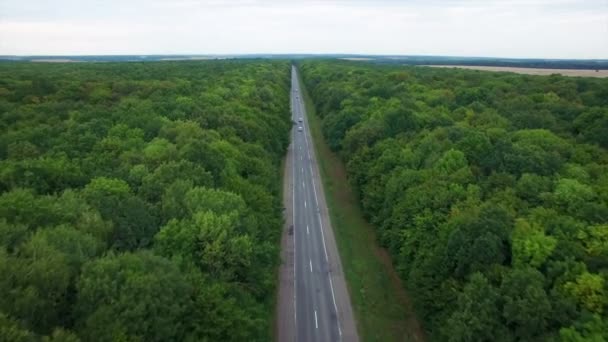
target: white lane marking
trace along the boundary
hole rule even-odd
[[[309,260],[310,271],[312,274],[312,263],[310,259]]]
[[[324,231],[321,218],[320,211],[318,213],[318,217],[321,228],[322,239],[326,261],[329,264],[327,251],[323,231]],[[310,149],[308,146],[307,134],[305,134],[305,142],[307,147],[307,151],[310,159]],[[318,202],[317,198],[316,189],[313,185],[313,189],[317,206],[318,208]],[[312,165],[309,165],[310,168],[313,181],[314,183],[314,174],[312,171]],[[306,204],[305,202],[305,206],[306,208]]]
[[[337,306],[336,302],[335,297],[333,286],[333,283],[330,276],[329,279],[329,280],[332,297],[333,302],[336,313],[337,315]],[[342,334],[339,322],[338,325],[339,335],[341,336]]]
[[[321,215],[319,210],[318,217],[320,225],[323,245],[326,262],[329,266],[328,256],[324,236],[324,232]],[[330,275],[328,272],[328,277],[331,291],[332,295],[332,299],[336,316],[338,316],[338,312],[337,305],[335,299],[335,295],[333,287],[333,283]],[[313,186],[313,190],[317,207],[318,209],[318,199],[316,191],[316,185],[314,179],[314,174],[312,170],[312,165],[309,165],[310,169]],[[308,143],[307,134],[304,134],[309,160],[312,160],[310,156],[310,149]],[[337,323],[340,338],[342,335],[342,333],[339,321],[339,319]],[[316,310],[315,313],[315,323],[317,323],[316,320]]]
[[[315,309],[314,313],[315,317],[315,324],[317,330],[318,328],[318,323],[317,316],[317,312]]]
[[[302,184],[303,190],[305,187],[305,183],[303,180]]]
[[[305,138],[305,142],[307,150],[308,159],[311,160],[310,152],[310,148],[308,143],[307,134],[308,136],[308,131],[305,131],[304,138]]]
[[[320,225],[321,234],[322,236],[322,240],[324,251],[326,261],[329,265],[328,255],[325,242],[324,235],[324,230],[323,226],[320,212],[317,212]]]
[[[293,238],[294,260],[294,282],[293,286],[294,290],[293,301],[294,299],[294,327],[297,332],[297,296],[296,298],[297,290],[297,283],[296,279],[297,275],[296,264],[297,253],[296,248],[296,234],[293,230]],[[296,230],[295,229],[295,211],[296,207],[295,202],[295,185],[292,190],[292,229]],[[292,184],[296,185],[295,184],[295,171],[296,159],[295,152],[292,152]],[[292,134],[292,146],[295,142],[295,130]]]
[[[304,203],[305,209],[307,206],[306,201],[305,199]]]
[[[301,171],[303,174],[304,172],[303,167],[302,166]]]
[[[307,234],[311,234],[309,232],[309,227],[307,224]]]
[[[328,256],[324,236],[324,232],[321,215],[319,211],[318,213],[318,217],[321,229],[322,241],[324,249],[325,256],[327,264],[329,265]],[[333,283],[331,279],[331,276],[328,272],[328,277],[330,285],[331,292],[332,294],[332,298],[336,315],[337,316],[338,316],[338,312],[337,305],[335,299],[335,295],[333,285]],[[339,333],[340,337],[342,334],[339,321],[337,323]],[[315,191],[315,198],[316,196],[316,189]],[[314,190],[314,185],[313,188]]]
[[[314,179],[314,175],[312,178],[313,190],[313,191],[315,198],[315,203],[318,208],[318,200],[316,191],[316,187]],[[312,173],[312,166],[311,168],[311,175]]]

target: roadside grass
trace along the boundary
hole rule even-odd
[[[345,167],[337,155],[330,150],[322,135],[320,118],[316,114],[314,105],[301,79],[300,83],[303,94],[316,153],[331,221],[335,236],[357,324],[358,333],[361,341],[425,341],[424,333],[413,312],[411,304],[385,250],[378,246],[373,228],[363,217],[356,194],[351,189],[347,179]]]

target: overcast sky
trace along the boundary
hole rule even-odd
[[[340,53],[561,58],[608,58],[608,0],[324,0],[39,0],[0,0],[0,54],[34,55],[107,54],[225,54],[248,53]]]

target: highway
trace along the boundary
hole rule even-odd
[[[298,342],[315,341],[354,341],[358,340],[351,306],[326,206],[317,164],[303,101],[297,76],[297,69],[292,66],[292,81],[291,98],[292,118],[295,123],[292,133],[292,144],[287,163],[290,167],[291,213],[292,244],[293,248],[293,339]]]

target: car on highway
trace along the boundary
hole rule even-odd
[[[299,126],[298,129],[299,132],[302,132],[303,130],[302,126]]]
[[[303,122],[303,118],[300,117],[298,120],[300,123]]]

